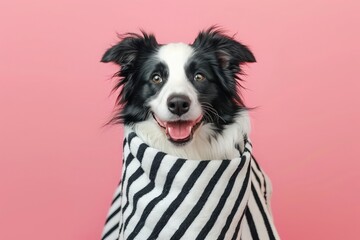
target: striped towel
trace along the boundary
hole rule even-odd
[[[268,178],[261,169],[251,154],[252,146],[249,140],[245,141],[244,150],[239,157],[231,160],[188,160],[169,155],[146,145],[134,132],[130,132],[124,140],[124,155],[122,175],[122,180],[115,192],[102,235],[102,240],[129,240],[136,239],[140,240],[153,239],[171,240],[180,239],[193,240],[216,239],[220,240],[227,239],[231,240],[240,239],[244,240],[257,239],[265,240],[270,239],[280,239],[275,228],[271,215],[270,204],[271,185]]]

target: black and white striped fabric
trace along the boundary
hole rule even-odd
[[[143,240],[149,239],[174,240],[178,239],[195,240],[216,239],[220,240],[229,239],[255,240],[280,239],[275,228],[271,214],[270,205],[271,184],[268,178],[263,172],[251,154],[252,146],[249,140],[245,141],[245,148],[238,158],[230,160],[191,160],[178,158],[162,152],[145,144],[134,132],[130,132],[124,140],[124,157],[122,175],[122,180],[116,190],[103,232],[102,240],[130,240],[134,239]]]

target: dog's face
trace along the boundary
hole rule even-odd
[[[244,104],[237,91],[238,79],[237,74],[241,73],[240,65],[247,62],[254,62],[255,58],[249,49],[242,44],[214,29],[199,33],[193,44],[175,43],[164,45],[158,44],[154,36],[143,33],[144,35],[128,34],[116,45],[107,50],[103,57],[101,62],[114,62],[122,67],[117,75],[121,79],[115,88],[123,86],[117,103],[122,107],[112,121],[116,123],[120,122],[126,125],[131,125],[145,121],[155,120],[159,128],[163,129],[169,140],[175,144],[183,144],[191,141],[193,135],[200,125],[211,124],[214,130],[220,132],[226,125],[231,124],[238,113],[245,108]]]

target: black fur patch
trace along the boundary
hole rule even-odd
[[[124,36],[120,42],[106,51],[101,61],[104,62],[112,62],[120,65],[121,69],[114,75],[119,77],[119,81],[114,88],[114,91],[122,87],[117,100],[118,111],[109,123],[118,123],[131,124],[146,120],[150,113],[149,108],[144,104],[159,91],[162,85],[155,85],[150,82],[152,74],[156,72],[167,74],[167,67],[161,62],[154,60],[154,56],[157,52],[160,46],[153,35],[149,35],[143,32],[143,35],[140,35],[131,33]]]
[[[203,107],[205,113],[205,121],[214,123],[218,130],[222,130],[225,125],[233,123],[234,118],[238,113],[246,108],[244,103],[238,91],[241,69],[241,64],[248,62],[256,62],[255,58],[251,51],[244,45],[225,35],[220,31],[215,28],[210,29],[199,33],[192,46],[196,51],[190,62],[187,72],[195,74],[199,72],[206,76],[207,81],[194,84],[199,93],[199,100]],[[212,109],[207,106],[211,105]],[[190,75],[188,79],[192,79]]]

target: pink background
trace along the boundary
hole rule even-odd
[[[99,239],[105,218],[120,172],[122,131],[120,127],[100,127],[110,118],[115,96],[108,96],[115,81],[108,80],[117,69],[114,65],[99,64],[102,53],[117,40],[115,32],[137,31],[141,28],[156,33],[158,40],[163,43],[174,41],[192,42],[198,31],[216,23],[229,30],[229,34],[238,33],[237,38],[250,46],[259,61],[247,68],[245,99],[249,106],[259,106],[252,114],[254,153],[272,179],[274,188],[273,211],[278,229],[283,239],[359,239],[360,232],[359,135],[360,108],[359,52],[360,34],[359,1],[324,0],[302,1],[298,0],[248,1],[231,0],[215,1],[103,1],[67,0],[57,1],[35,0],[8,0],[0,2],[0,239],[16,239],[91,240]]]

